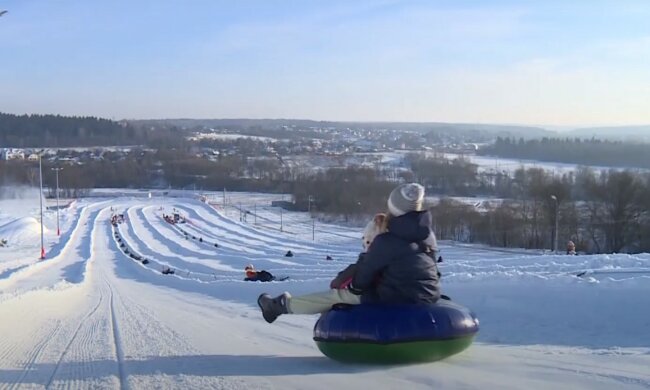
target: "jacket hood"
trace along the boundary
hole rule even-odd
[[[413,211],[398,217],[393,217],[389,220],[388,227],[389,232],[394,235],[409,242],[420,242],[425,240],[429,237],[431,230],[432,217],[429,211]]]

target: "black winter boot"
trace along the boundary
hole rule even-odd
[[[258,304],[262,312],[264,319],[269,323],[273,322],[282,314],[288,314],[288,309],[287,305],[288,301],[291,297],[289,293],[285,292],[277,297],[273,298],[267,293],[261,294],[258,299]]]

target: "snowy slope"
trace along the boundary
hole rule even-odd
[[[227,216],[210,205],[191,199],[122,197],[81,200],[63,211],[64,228],[60,239],[48,235],[48,259],[37,262],[38,248],[31,243],[0,252],[0,382],[0,388],[106,388],[339,389],[372,387],[421,389],[438,388],[597,388],[650,388],[650,313],[650,255],[580,256],[551,256],[522,251],[512,252],[442,243],[444,291],[479,314],[482,326],[477,343],[464,353],[441,362],[409,366],[381,367],[344,365],[328,360],[319,353],[310,337],[316,316],[284,316],[273,324],[264,323],[254,303],[260,292],[278,293],[287,290],[297,294],[324,289],[338,270],[355,260],[360,244],[358,229],[318,224],[317,240],[311,241],[311,220],[303,213],[285,213],[283,231],[269,221],[277,221],[278,209],[260,205],[256,226],[249,215],[244,223],[230,209]],[[242,282],[243,268],[247,263],[292,278],[287,282],[261,283]],[[173,226],[161,219],[176,210],[189,222]],[[126,221],[115,228],[108,222],[112,213],[123,213]],[[175,275],[161,275],[163,265],[177,270]],[[130,253],[150,260],[146,265],[131,257]],[[45,217],[47,228],[52,230],[52,215]],[[297,255],[291,259],[283,256],[288,249]],[[590,269],[583,278],[574,275]],[[3,226],[12,221],[5,214]]]

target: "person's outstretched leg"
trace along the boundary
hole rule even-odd
[[[268,294],[262,294],[258,299],[258,304],[262,311],[264,319],[270,323],[274,322],[280,314],[317,314],[328,310],[335,304],[342,303],[355,305],[360,303],[360,297],[345,289],[332,289],[327,291],[306,295],[294,297],[286,292],[277,297],[273,298]]]
[[[360,296],[356,295],[345,289],[330,289],[330,290],[307,295],[293,297],[289,296],[288,303],[288,312],[292,314],[316,314],[324,312],[330,309],[333,305],[341,303],[355,305],[360,304]]]

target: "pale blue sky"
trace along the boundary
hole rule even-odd
[[[202,0],[171,1],[77,0],[0,0],[0,8],[10,12],[0,18],[0,112],[93,115],[116,118],[162,118],[183,117],[206,118],[303,118],[321,120],[424,121],[574,125],[650,124],[650,1],[329,1],[224,1]]]

